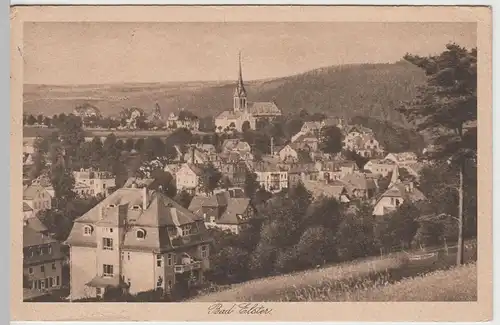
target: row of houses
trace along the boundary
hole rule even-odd
[[[30,182],[30,184],[23,185],[23,211],[24,219],[27,219],[38,214],[39,211],[52,209],[52,200],[55,195],[55,191],[47,174],[43,174]],[[82,169],[73,173],[75,183],[73,190],[77,196],[83,197],[100,196],[105,197],[115,189],[115,177],[110,172],[88,169]]]

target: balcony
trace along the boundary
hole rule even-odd
[[[201,261],[197,261],[189,264],[178,264],[174,266],[174,272],[180,274],[191,271],[201,269]]]

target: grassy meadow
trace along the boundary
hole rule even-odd
[[[222,288],[211,288],[214,292],[210,292],[194,297],[193,302],[266,301],[372,301],[379,301],[388,300],[392,301],[407,300],[436,300],[448,298],[452,301],[455,293],[458,300],[466,300],[475,299],[475,286],[476,280],[470,281],[469,277],[476,277],[472,266],[463,266],[457,270],[445,271],[454,266],[456,258],[456,248],[450,248],[447,253],[443,250],[436,250],[437,254],[434,258],[413,261],[408,258],[411,254],[400,252],[384,256],[368,258],[311,270],[258,279]],[[467,262],[472,262],[476,260],[476,245],[468,243],[464,257]],[[450,278],[449,282],[442,282],[439,287],[435,287],[436,279],[446,278],[447,272],[458,272],[464,279]],[[397,288],[405,285],[406,282],[411,290],[418,289],[411,296],[404,293],[397,294],[397,289],[383,289],[392,287]],[[465,280],[469,281],[468,287],[463,291],[453,289],[456,283]],[[385,299],[383,290],[387,290],[392,296],[388,295]],[[427,278],[426,274],[440,270],[432,274]]]

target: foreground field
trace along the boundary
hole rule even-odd
[[[281,301],[352,301],[356,302],[405,301],[477,301],[477,268],[475,263],[447,270],[439,270],[426,275],[409,278],[404,279],[395,283],[389,284],[383,276],[375,281],[364,280],[351,288],[348,283],[336,283],[334,282],[322,284],[321,286],[304,288],[296,291],[284,297]]]
[[[304,289],[314,285],[331,281],[344,281],[348,279],[361,278],[374,274],[385,272],[392,269],[397,269],[403,265],[402,259],[395,257],[381,259],[376,258],[345,264],[307,271],[254,280],[233,286],[228,290],[218,292],[198,297],[192,301],[203,302],[215,301],[219,302],[232,301],[276,301],[285,296],[291,295],[298,290]]]
[[[409,261],[407,253],[403,252],[396,253],[389,256],[377,257],[306,271],[254,280],[232,286],[227,290],[210,293],[196,297],[192,301],[201,302],[258,301],[352,301],[376,299],[384,300],[384,292],[378,293],[382,288],[395,286],[396,289],[383,289],[388,290],[389,300],[399,299],[420,300],[435,300],[458,297],[456,300],[469,300],[475,297],[471,291],[475,286],[476,280],[469,280],[476,275],[469,269],[473,266],[464,267],[470,271],[461,271],[466,280],[453,278],[456,271],[444,271],[438,272],[432,277],[420,283],[418,278],[407,280],[406,279],[439,270],[447,269],[455,264],[456,252],[456,246],[446,253],[440,249],[436,251],[436,257],[417,261]],[[475,261],[475,245],[469,244],[466,249],[465,260],[470,262]],[[465,292],[458,292],[451,289],[461,281],[467,281],[471,287],[464,287]],[[409,280],[408,290],[419,290],[410,295],[403,292],[398,297],[396,292],[400,286],[404,287]],[[452,272],[449,281],[442,281],[438,287],[434,288],[440,280],[447,277],[446,272]],[[371,295],[365,290],[375,290]]]

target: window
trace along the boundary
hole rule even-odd
[[[53,277],[50,277],[49,279],[48,277],[49,283],[48,287],[53,287],[54,286],[54,282]]]
[[[125,259],[124,258],[124,252],[122,251],[121,250],[120,255],[121,260]]]
[[[158,254],[156,257],[156,263],[157,267],[161,267],[162,265],[162,255]]]
[[[106,188],[106,184],[104,183],[103,185],[103,189],[105,189]]]
[[[59,286],[60,284],[60,277],[58,276],[56,276],[56,286]]]
[[[206,258],[208,255],[208,247],[207,245],[203,245],[201,248],[201,254],[202,258]]]
[[[159,275],[156,286],[158,288],[162,288],[163,282],[163,278],[160,276]]]
[[[45,268],[43,264],[40,268],[41,270],[41,272],[45,272]]]
[[[127,255],[127,259],[130,260],[130,252],[128,252]]]
[[[172,265],[173,259],[172,254],[168,254],[167,257],[167,265],[170,266]]]
[[[40,288],[39,286],[40,289],[45,289],[45,281],[41,280],[43,281],[38,280],[40,281],[39,284]]]
[[[113,232],[113,228],[109,228],[109,232],[112,233]]]
[[[84,235],[86,236],[90,236],[92,233],[92,227],[87,225],[85,226],[84,227]]]
[[[182,235],[185,236],[190,235],[191,233],[191,225],[184,225],[186,226],[182,227]]]
[[[52,246],[48,246],[48,254],[52,254]]]
[[[52,263],[52,270],[56,270],[56,264],[54,263]]]
[[[113,276],[113,265],[111,265],[103,264],[103,276]]]
[[[137,239],[144,239],[145,237],[145,231],[143,229],[139,229],[138,231],[137,229],[136,235]]]
[[[113,239],[111,238],[103,238],[103,249],[106,250],[113,250]]]
[[[28,268],[28,273],[31,274],[33,274],[33,268],[31,267]]]

